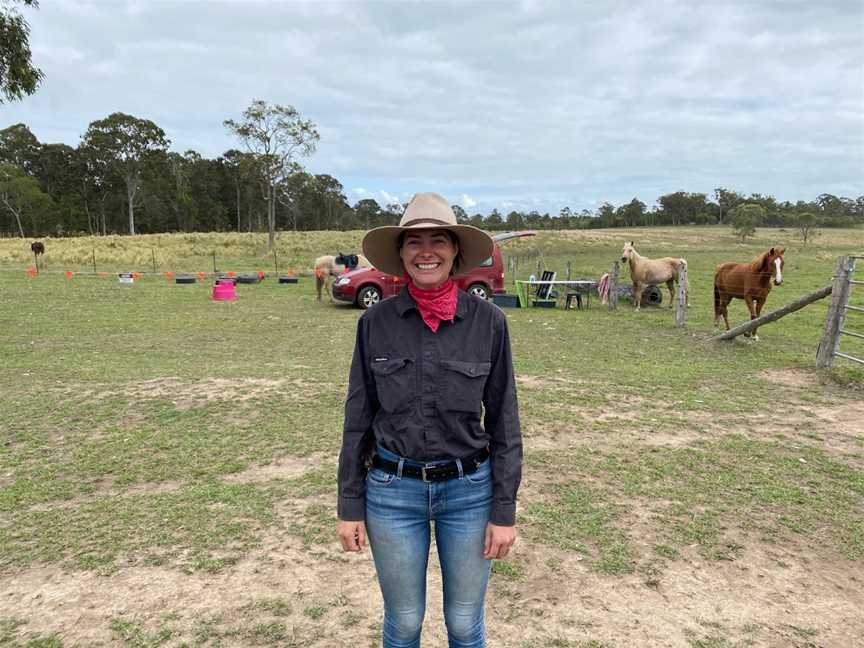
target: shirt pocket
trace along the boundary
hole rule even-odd
[[[375,379],[379,402],[384,410],[391,413],[408,410],[413,407],[416,393],[414,369],[410,358],[391,358],[385,361],[373,361],[370,366]]]
[[[483,395],[488,376],[491,370],[491,362],[473,362],[457,360],[441,359],[443,382],[443,401],[439,405],[446,410],[480,413]]]

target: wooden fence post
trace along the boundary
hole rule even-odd
[[[840,339],[840,330],[842,329],[846,311],[845,307],[848,301],[850,283],[849,281],[854,261],[851,256],[840,256],[838,260],[836,273],[834,278],[831,303],[829,307],[821,339],[817,351],[816,368],[828,368],[832,365],[834,356],[839,347]]]
[[[679,267],[679,280],[677,298],[678,298],[676,310],[675,323],[676,328],[681,328],[685,325],[686,317],[687,289],[687,267],[686,263],[682,263]]]
[[[618,261],[615,261],[610,272],[608,306],[609,310],[613,310],[617,309],[618,301],[618,287],[619,265]]]

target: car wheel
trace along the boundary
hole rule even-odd
[[[476,283],[469,286],[467,293],[469,294],[485,300],[489,299],[489,292],[487,288],[484,284]]]
[[[364,286],[358,293],[356,301],[360,308],[365,310],[381,301],[381,292],[376,286]]]

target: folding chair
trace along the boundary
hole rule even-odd
[[[538,285],[535,293],[535,297],[533,301],[533,306],[550,307],[554,307],[556,302],[556,298],[551,297],[553,284],[549,283],[542,283]],[[542,282],[550,282],[555,280],[556,272],[549,270],[543,270],[540,280]]]

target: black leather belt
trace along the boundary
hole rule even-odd
[[[459,477],[459,469],[456,460],[429,467],[410,465],[404,462],[401,473],[403,477],[409,477],[429,482],[443,481]],[[489,448],[485,448],[475,454],[460,460],[462,464],[462,474],[473,474],[479,467],[489,456]],[[385,459],[376,454],[372,461],[373,466],[391,474],[399,474],[399,464]]]

